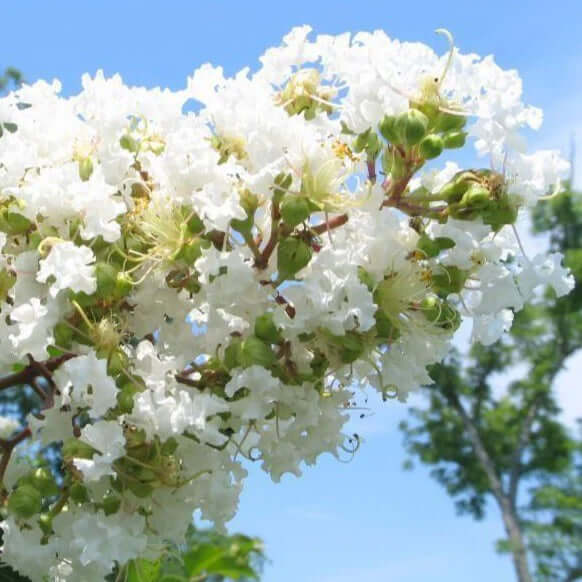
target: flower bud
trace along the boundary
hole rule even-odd
[[[241,363],[244,368],[254,365],[258,365],[267,368],[275,362],[275,356],[270,346],[265,343],[255,336],[250,336],[242,342]]]
[[[486,187],[478,183],[472,183],[463,196],[459,205],[473,209],[477,209],[485,207],[490,202],[490,192]]]
[[[109,515],[114,514],[118,512],[121,504],[121,500],[116,494],[110,493],[104,497],[102,501],[102,505],[105,515]]]
[[[42,513],[39,517],[38,523],[42,531],[46,535],[51,534],[52,530],[52,516],[48,513]]]
[[[129,414],[133,410],[134,402],[134,395],[139,392],[139,391],[136,385],[130,382],[124,384],[117,394],[117,408],[121,414]]]
[[[400,143],[400,137],[398,131],[396,127],[396,117],[392,116],[385,115],[378,125],[378,128],[382,136],[390,143],[398,145]]]
[[[49,497],[58,493],[59,489],[55,480],[51,472],[45,468],[37,468],[34,472],[30,481],[31,485],[40,492],[43,497]]]
[[[418,110],[413,108],[399,115],[396,121],[396,128],[402,142],[408,146],[413,146],[419,143],[426,134],[429,122],[427,116]]]
[[[449,113],[443,112],[439,112],[436,122],[435,127],[435,131],[446,133],[452,131],[458,131],[462,130],[465,125],[467,120],[465,116],[461,115],[456,115]]]
[[[136,153],[139,148],[139,142],[129,135],[126,134],[121,137],[119,142],[122,149],[124,149],[132,153]]]
[[[443,144],[446,149],[453,149],[460,148],[464,146],[466,141],[467,133],[462,131],[447,132],[443,137]]]
[[[481,212],[481,216],[484,223],[490,225],[494,231],[498,231],[505,225],[514,224],[517,219],[518,213],[518,207],[510,203],[509,199],[506,198],[505,200],[493,201],[489,204],[487,208]]]
[[[299,196],[288,196],[283,199],[281,207],[281,215],[285,223],[291,227],[295,227],[308,219],[312,211],[312,209],[307,198]]]
[[[78,160],[78,164],[79,172],[79,176],[82,181],[88,181],[91,176],[93,172],[93,163],[90,157],[86,157]]]
[[[10,495],[8,499],[8,510],[14,515],[19,518],[27,519],[40,512],[42,504],[42,496],[38,489],[28,484],[24,484],[18,486]]]
[[[88,491],[86,487],[79,482],[75,481],[71,486],[70,491],[70,497],[72,501],[79,504],[87,502],[89,499]]]
[[[260,339],[266,342],[275,344],[281,342],[283,339],[280,332],[273,321],[273,312],[266,312],[255,319],[254,334]]]
[[[433,159],[437,157],[442,153],[444,146],[443,141],[441,137],[435,134],[429,134],[420,142],[419,147],[419,152],[422,158],[427,159]]]
[[[277,250],[277,259],[279,278],[282,280],[294,277],[295,274],[303,268],[310,262],[312,254],[312,248],[299,238],[288,237],[279,242]]]

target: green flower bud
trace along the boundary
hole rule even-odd
[[[446,133],[446,132],[462,130],[465,125],[467,120],[464,116],[460,115],[456,115],[444,112],[440,112],[437,118],[435,127],[435,131]]]
[[[273,364],[276,359],[271,347],[255,336],[250,336],[242,342],[241,363],[244,368],[254,365],[259,365],[267,368]]]
[[[123,135],[120,139],[120,144],[121,148],[133,153],[137,152],[139,148],[139,142],[129,135]]]
[[[281,215],[285,223],[291,227],[295,227],[308,219],[311,214],[312,209],[307,198],[298,196],[288,196],[283,199],[281,207]]]
[[[433,159],[437,157],[442,153],[444,146],[443,141],[441,137],[435,134],[430,134],[425,137],[419,144],[419,152],[422,158],[427,159]]]
[[[117,396],[117,408],[121,414],[129,414],[133,410],[134,402],[134,395],[139,392],[138,388],[132,383],[128,382],[122,386],[121,390],[118,391]]]
[[[471,184],[461,199],[460,205],[466,207],[473,209],[483,208],[490,202],[490,191],[484,186],[476,182]]]
[[[266,312],[255,319],[254,334],[260,339],[268,343],[276,344],[282,341],[282,337],[280,332],[273,321],[273,312]]]
[[[74,502],[79,504],[87,502],[89,500],[88,489],[79,482],[75,482],[71,485],[70,492],[70,497]]]
[[[439,192],[440,196],[447,200],[449,204],[455,203],[460,201],[470,185],[469,181],[465,180],[461,177],[456,177],[452,180],[443,186]]]
[[[498,231],[505,225],[514,224],[517,219],[518,213],[518,207],[511,204],[507,198],[506,200],[492,201],[485,210],[480,213],[484,223],[490,225],[494,231]]]
[[[408,146],[413,146],[419,143],[424,137],[426,135],[429,122],[428,117],[423,113],[416,109],[409,109],[409,110],[399,115],[396,121],[396,128],[403,143]]]
[[[57,494],[59,491],[57,484],[51,472],[45,468],[39,468],[34,471],[30,484],[41,493],[42,497],[49,497]]]
[[[79,176],[82,181],[88,181],[91,176],[93,172],[93,163],[90,157],[79,159],[78,164],[79,172]]]
[[[118,512],[121,504],[121,500],[116,494],[110,493],[103,498],[102,503],[103,508],[105,515],[109,515],[114,514]]]
[[[441,266],[439,271],[433,272],[431,280],[433,289],[437,294],[445,297],[452,293],[459,293],[463,288],[468,275],[468,273],[454,266]]]
[[[467,133],[462,131],[455,131],[444,134],[443,139],[443,144],[446,149],[453,149],[460,148],[464,146],[466,141]]]
[[[277,254],[279,277],[282,280],[294,277],[295,274],[303,268],[310,262],[312,254],[312,248],[299,238],[288,237],[281,240],[278,245]]]
[[[396,127],[396,117],[392,116],[385,115],[378,125],[378,128],[382,136],[389,142],[397,145],[401,142],[399,133]]]
[[[49,535],[52,531],[52,516],[48,513],[42,513],[39,517],[38,523],[42,531],[45,535]]]
[[[24,484],[17,487],[10,495],[8,499],[8,510],[18,518],[28,519],[41,511],[42,501],[42,496],[38,489],[28,484]]]

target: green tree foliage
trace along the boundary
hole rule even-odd
[[[573,463],[576,441],[559,420],[559,411],[552,388],[567,359],[582,347],[582,196],[569,188],[566,192],[538,206],[533,215],[534,232],[548,236],[552,250],[562,252],[578,283],[573,293],[558,299],[548,290],[540,301],[516,314],[511,335],[489,347],[474,345],[467,359],[456,352],[443,363],[433,367],[431,375],[435,383],[426,389],[429,404],[424,408],[411,408],[412,421],[401,423],[408,454],[433,467],[431,473],[454,499],[458,510],[479,519],[485,514],[487,499],[492,496],[500,509],[507,538],[499,547],[511,552],[518,580],[524,582],[531,581],[530,560],[534,561],[540,580],[565,580],[569,574],[552,570],[557,563],[576,563],[573,544],[563,542],[549,561],[542,548],[550,533],[559,537],[559,524],[564,522],[566,509],[561,505],[574,496],[574,482],[580,488],[579,468]],[[511,382],[503,391],[496,389],[501,375],[517,365],[526,365],[527,369],[521,378]],[[543,511],[552,515],[542,524],[535,519]],[[518,506],[529,494],[531,498],[529,509]],[[523,490],[527,484],[531,493]]]
[[[0,95],[11,88],[14,88],[20,86],[24,80],[21,72],[17,69],[13,67],[6,67],[4,71],[0,76]]]
[[[580,441],[577,446],[577,459],[568,470],[561,474],[544,476],[540,485],[533,490],[529,504],[524,509],[523,525],[531,552],[535,555],[537,569],[536,573],[539,580],[545,582],[570,582],[582,578],[582,445]]]

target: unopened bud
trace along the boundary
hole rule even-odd
[[[433,159],[439,156],[442,152],[444,147],[443,140],[439,135],[434,134],[430,134],[421,141],[419,145],[419,152],[422,158],[427,159]]]
[[[418,110],[413,108],[399,115],[396,121],[396,128],[403,143],[408,146],[413,146],[419,143],[426,134],[429,122],[429,121],[426,115]]]
[[[18,518],[28,519],[41,511],[42,501],[42,496],[38,489],[28,484],[24,484],[17,487],[10,495],[8,499],[8,510]]]

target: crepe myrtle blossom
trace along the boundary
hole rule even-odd
[[[203,64],[178,91],[125,86],[120,76],[84,75],[80,95],[62,98],[58,82],[25,85],[0,100],[0,238],[0,372],[15,385],[31,385],[40,401],[23,426],[1,418],[0,500],[9,516],[3,522],[3,560],[31,578],[64,581],[100,580],[113,569],[120,580],[130,560],[158,555],[167,541],[180,542],[195,509],[220,527],[234,516],[248,463],[255,461],[277,482],[285,472],[298,475],[326,451],[344,460],[360,443],[343,428],[362,388],[373,387],[385,398],[404,400],[410,391],[431,381],[426,368],[445,357],[460,322],[472,319],[474,341],[491,344],[510,328],[514,314],[549,285],[560,296],[572,290],[573,278],[557,253],[526,257],[514,231],[518,216],[547,195],[558,195],[567,163],[554,151],[529,151],[521,131],[540,127],[542,111],[523,103],[519,74],[501,69],[493,58],[459,53],[448,31],[439,31],[450,44],[442,55],[419,43],[401,43],[382,32],[314,36],[307,26],[296,28],[262,56],[260,70],[226,77],[221,68]],[[19,450],[29,439],[43,446],[56,443],[61,450],[63,476],[19,462]],[[448,158],[451,151],[474,146],[493,166],[462,168]],[[196,113],[181,111],[190,99],[201,104]]]

